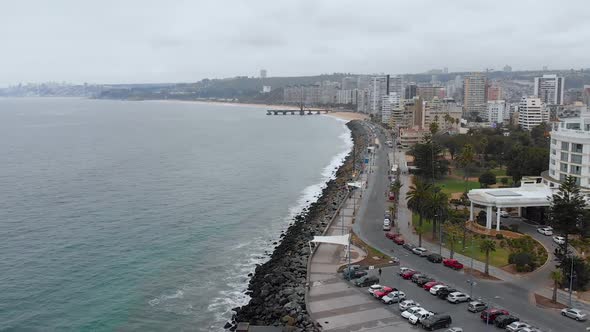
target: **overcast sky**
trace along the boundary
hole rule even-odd
[[[101,83],[191,82],[206,78],[242,75],[257,76],[261,68],[268,69],[269,76],[306,75],[337,72],[368,73],[410,73],[445,67],[452,71],[499,69],[508,64],[517,69],[590,67],[590,0],[545,1],[503,0],[488,1],[468,0],[388,0],[378,1],[264,0],[164,1],[136,0],[19,0],[2,2],[0,6],[0,85],[24,82],[57,81]]]

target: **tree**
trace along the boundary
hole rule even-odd
[[[464,170],[465,179],[467,182],[468,178],[468,167],[470,167],[474,161],[475,159],[475,152],[472,144],[465,144],[460,154],[457,158],[458,165]]]
[[[440,187],[434,187],[431,194],[429,198],[426,214],[428,219],[432,220],[432,231],[433,239],[435,239],[437,231],[437,222],[443,223],[447,218],[448,214],[448,195],[441,191]]]
[[[409,153],[415,158],[415,165],[417,169],[417,174],[426,179],[440,178],[448,172],[448,161],[442,158],[442,147],[432,139],[432,135],[426,134],[423,142],[415,144]]]
[[[494,241],[489,239],[486,239],[481,242],[480,247],[481,252],[485,252],[485,274],[489,276],[489,258],[490,252],[492,252],[496,250],[496,245]]]
[[[552,297],[552,301],[553,303],[557,303],[557,290],[559,286],[563,281],[563,275],[561,270],[557,269],[551,272],[550,276],[554,283],[553,293]]]
[[[419,220],[417,231],[420,230],[419,237],[419,247],[422,243],[423,223],[423,219],[426,215],[429,202],[431,194],[431,189],[432,185],[419,178],[416,178],[415,182],[409,189],[406,195],[407,203],[408,208],[414,213],[418,214]]]
[[[568,176],[560,186],[558,192],[552,195],[549,209],[548,218],[549,224],[554,228],[556,232],[562,235],[565,239],[562,249],[564,253],[568,253],[569,235],[579,233],[583,225],[584,211],[586,204],[579,187],[576,183],[576,177]],[[568,255],[562,256],[562,263],[564,257]]]
[[[490,185],[496,184],[496,177],[491,171],[487,171],[480,175],[479,179],[479,183],[480,183],[482,188],[486,188]]]
[[[454,247],[456,243],[460,239],[462,235],[462,231],[463,231],[460,225],[455,223],[449,222],[445,222],[442,226],[443,231],[445,235],[446,242],[449,244],[450,248],[450,258],[452,259],[454,256]]]

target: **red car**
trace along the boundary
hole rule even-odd
[[[395,194],[392,192],[390,192],[388,196],[388,198],[390,201],[394,201],[395,199]]]
[[[393,288],[385,286],[380,290],[376,291],[372,294],[377,298],[380,299],[385,296],[392,292],[398,290],[395,288]]]
[[[414,274],[418,273],[418,271],[412,270],[407,270],[401,275],[403,279],[407,279],[405,280],[411,279]]]
[[[455,259],[444,259],[443,261],[443,265],[454,269],[457,270],[463,269],[464,265],[460,263]]]
[[[501,309],[491,308],[493,309],[487,309],[481,312],[480,316],[481,320],[490,324],[494,322],[494,321],[498,316],[505,315],[509,315],[509,312],[505,310]]]
[[[385,234],[386,238],[393,240],[395,238],[401,235],[396,233],[390,232],[389,232]]]
[[[432,281],[430,282],[426,282],[428,283],[424,284],[423,289],[428,291],[433,287],[436,285],[439,285],[443,283],[436,281]]]
[[[403,245],[405,242],[402,236],[398,236],[394,238],[393,237],[393,242],[399,245]]]

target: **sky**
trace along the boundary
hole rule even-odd
[[[194,82],[204,78],[217,78],[239,76],[258,76],[261,68],[267,69],[269,76],[299,76],[338,72],[365,74],[380,73],[398,74],[423,72],[430,69],[448,67],[450,71],[476,71],[488,68],[500,69],[507,64],[515,69],[562,69],[590,67],[590,14],[587,0],[550,1],[506,0],[487,1],[473,0],[386,0],[380,1],[336,0],[219,0],[167,1],[135,0],[19,0],[2,2],[0,9],[0,87],[21,82],[122,83]]]

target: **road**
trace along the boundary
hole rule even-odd
[[[424,259],[407,252],[386,238],[382,230],[383,214],[386,207],[386,199],[385,194],[388,188],[387,172],[388,168],[387,153],[392,150],[384,146],[375,151],[373,169],[369,177],[370,190],[364,193],[357,220],[354,226],[354,230],[364,241],[383,252],[399,256],[402,265],[425,272],[436,279],[470,294],[470,276],[462,272],[458,272],[444,267],[440,264],[433,264]],[[583,331],[588,324],[576,322],[560,316],[558,311],[536,307],[530,286],[526,281],[520,282],[510,282],[479,280],[473,288],[472,298],[480,298],[496,306],[504,308],[515,314],[523,320],[529,322],[545,331]],[[409,176],[402,176],[402,182],[403,186],[400,192],[401,199],[398,214],[399,230],[408,229],[407,223],[411,220],[411,215],[405,204],[405,196],[409,186]],[[386,141],[383,134],[378,134],[379,141]],[[397,287],[403,289],[409,287],[418,288],[412,284],[408,286]],[[433,299],[431,303],[436,303],[437,299]],[[398,286],[392,283],[393,288]],[[409,234],[407,238],[412,238]]]

